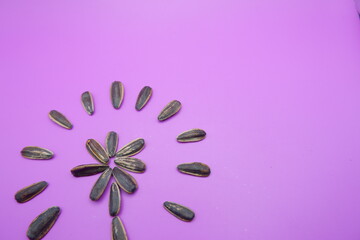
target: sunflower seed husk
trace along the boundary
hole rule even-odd
[[[73,127],[72,123],[61,113],[55,110],[51,110],[49,114],[49,118],[54,122],[60,126],[66,129],[72,129]]]
[[[106,139],[106,149],[109,156],[109,157],[113,157],[115,156],[118,145],[118,134],[116,132],[112,131],[108,133]]]
[[[200,129],[193,129],[186,131],[182,133],[177,137],[177,141],[180,142],[195,142],[203,140],[206,136],[206,132],[204,130]]]
[[[114,217],[112,220],[112,240],[128,240],[127,235],[123,224],[119,217]]]
[[[140,92],[138,96],[137,101],[135,106],[136,110],[140,111],[147,103],[151,97],[152,95],[152,88],[148,86],[145,86]]]
[[[104,171],[109,168],[109,166],[101,164],[83,164],[85,165],[80,165],[75,167],[72,169],[71,170],[72,175],[76,177],[81,177],[95,175]]]
[[[105,190],[107,186],[110,179],[112,172],[112,170],[113,169],[109,168],[103,172],[98,179],[92,189],[90,195],[90,199],[94,201],[97,201],[101,197]]]
[[[89,153],[97,160],[102,163],[106,164],[109,162],[109,158],[108,154],[104,148],[103,149],[102,145],[95,140],[93,139],[88,139],[86,143],[86,147]]]
[[[179,101],[175,100],[173,100],[167,105],[165,107],[161,112],[158,117],[159,122],[160,121],[164,121],[176,114],[181,108],[181,103]]]
[[[34,146],[29,146],[22,149],[21,154],[22,156],[29,159],[44,160],[52,159],[54,155],[53,152],[47,149],[42,148]]]
[[[118,214],[120,210],[121,203],[121,199],[120,190],[117,184],[116,183],[112,183],[111,187],[109,203],[109,210],[110,216],[114,216],[118,215]]]
[[[140,138],[139,138],[135,140],[126,145],[122,148],[116,153],[116,157],[131,156],[132,156],[140,152],[144,147],[145,143],[144,139]]]
[[[118,81],[114,81],[111,86],[111,98],[112,104],[115,109],[119,109],[122,103],[124,96],[124,87],[122,83]]]
[[[136,190],[138,186],[136,181],[131,175],[120,169],[116,167],[115,166],[112,173],[116,181],[120,188],[122,188],[125,192],[130,193],[134,193]]]
[[[33,220],[29,227],[27,231],[27,237],[32,240],[39,240],[43,238],[50,230],[53,226],[58,218],[60,214],[60,208],[56,206],[55,206],[46,210]]]
[[[85,91],[87,92],[82,93],[81,97],[81,101],[84,108],[86,112],[90,115],[92,115],[94,112],[94,103],[92,95],[89,91]]]
[[[20,190],[15,194],[15,198],[18,203],[24,203],[30,200],[39,194],[43,191],[44,191],[48,184],[46,181],[40,181],[42,182],[35,183]]]
[[[171,202],[166,201],[163,205],[166,210],[179,219],[183,221],[188,221],[186,222],[192,221],[195,215],[193,211],[186,207],[173,202]]]
[[[132,172],[139,173],[143,173],[146,169],[146,165],[140,159],[129,157],[120,157],[115,159],[114,163],[120,167]]]
[[[182,173],[190,175],[202,177],[206,177],[210,175],[211,172],[209,166],[208,166],[205,164],[198,162],[195,162],[191,163],[187,163],[181,164],[177,166],[178,171],[179,171]]]

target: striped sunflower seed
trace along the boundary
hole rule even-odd
[[[18,203],[24,203],[30,200],[39,194],[43,191],[44,191],[48,184],[46,181],[40,181],[42,182],[35,183],[20,190],[15,194],[15,198]]]
[[[119,217],[114,217],[112,221],[112,240],[128,240],[127,235],[123,224]]]
[[[72,129],[73,127],[72,123],[61,113],[55,110],[51,110],[49,114],[49,117],[53,122],[66,129]]]
[[[83,164],[85,165],[80,165],[75,167],[72,169],[71,170],[72,175],[76,177],[81,177],[95,175],[104,171],[108,169],[109,167],[109,166],[101,164]]]
[[[109,158],[108,154],[104,148],[103,149],[102,145],[95,140],[93,139],[88,139],[86,143],[86,147],[89,153],[97,160],[102,163],[106,164],[109,162]]]
[[[81,97],[81,101],[83,106],[85,110],[89,115],[93,115],[94,111],[94,103],[92,95],[89,91],[85,91],[87,92],[82,93]]]
[[[147,103],[151,97],[152,95],[152,88],[148,86],[145,86],[140,92],[138,96],[137,101],[135,106],[136,110],[140,111]]]
[[[206,177],[210,175],[211,172],[209,167],[205,164],[198,162],[195,162],[191,163],[186,163],[178,165],[177,168],[181,173],[184,173],[190,175],[202,177]]]
[[[115,159],[115,164],[122,168],[127,169],[125,170],[131,171],[137,173],[143,173],[146,169],[146,165],[140,159],[129,157],[120,157]]]
[[[122,148],[116,153],[116,157],[131,156],[132,156],[140,152],[144,147],[145,143],[144,139],[140,138],[139,138],[135,140],[126,145]]]
[[[106,139],[106,149],[109,156],[109,157],[113,157],[115,156],[118,145],[118,134],[116,132],[112,131],[108,133]]]
[[[130,194],[135,192],[138,186],[136,181],[131,175],[120,169],[116,167],[115,166],[112,173],[116,181],[120,188],[124,190],[125,192],[130,193]]]
[[[110,179],[112,173],[112,169],[110,168],[109,168],[105,170],[100,176],[93,187],[90,194],[90,199],[94,201],[97,201],[103,194],[107,186]]]
[[[160,121],[164,121],[176,114],[181,108],[181,103],[179,101],[175,100],[173,100],[167,105],[165,107],[161,112],[158,117],[159,122]]]
[[[119,109],[122,103],[124,96],[124,87],[122,83],[118,81],[114,81],[111,86],[111,98],[112,104],[115,109]]]
[[[163,205],[166,210],[179,219],[183,221],[188,221],[186,222],[192,221],[195,215],[193,211],[186,207],[173,202],[171,202],[166,201]]]
[[[60,214],[60,208],[56,206],[55,206],[46,210],[33,220],[29,227],[27,231],[27,237],[32,240],[39,240],[43,238],[50,230],[53,226],[58,218]]]
[[[22,149],[21,154],[24,158],[40,160],[45,160],[52,159],[54,155],[53,152],[47,149],[42,148],[34,146],[29,146]]]
[[[177,137],[177,141],[180,142],[195,142],[203,140],[206,136],[206,132],[204,130],[200,129],[193,129],[186,131],[182,133]]]
[[[117,184],[116,183],[112,183],[111,187],[109,203],[109,210],[110,216],[114,216],[118,215],[119,211],[120,211],[121,201],[121,197],[120,190]]]

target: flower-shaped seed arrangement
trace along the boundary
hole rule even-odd
[[[81,177],[95,175],[101,173],[90,192],[90,199],[94,201],[100,199],[112,177],[116,180],[111,185],[109,201],[109,214],[113,217],[112,224],[112,239],[119,240],[124,240],[128,239],[126,231],[121,220],[118,216],[121,204],[121,191],[131,194],[137,190],[138,186],[135,178],[124,170],[141,174],[146,171],[146,164],[139,159],[132,157],[144,149],[145,144],[145,140],[141,138],[136,139],[121,148],[117,152],[118,144],[118,134],[112,131],[107,134],[105,148],[100,143],[93,139],[88,139],[85,144],[87,151],[100,163],[86,164],[77,166],[70,170],[74,177]],[[60,208],[55,206],[46,210],[33,220],[28,229],[27,233],[28,239],[42,239],[50,230],[55,223],[60,214]],[[42,181],[19,190],[15,195],[15,199],[20,203],[27,202],[45,190],[48,185],[47,181]],[[198,162],[184,163],[177,166],[178,171],[185,174],[200,177],[206,177],[210,175],[210,169],[206,164]],[[166,210],[179,219],[187,222],[192,221],[195,216],[194,212],[188,208],[179,204],[172,202],[166,201],[162,204]],[[22,149],[21,153],[23,157],[30,159],[43,160],[48,160],[54,157],[53,151],[39,147],[30,146]],[[120,109],[124,96],[124,87],[121,82],[117,81],[112,83],[110,91],[111,103],[115,109]],[[195,142],[203,140],[206,136],[205,130],[199,129],[192,129],[182,133],[177,137],[177,141],[183,143]],[[162,110],[158,116],[160,122],[164,121],[172,117],[180,111],[182,105],[179,101],[173,100]],[[152,95],[152,87],[145,86],[140,92],[135,105],[135,109],[139,111],[145,107]],[[49,114],[49,118],[55,123],[64,128],[70,130],[73,128],[73,124],[61,113],[53,109]],[[95,111],[93,98],[91,92],[87,91],[81,94],[81,103],[87,114],[91,116]],[[112,158],[118,167],[111,168],[107,165]]]

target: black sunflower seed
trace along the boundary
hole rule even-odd
[[[193,211],[184,206],[180,205],[176,203],[166,201],[163,205],[166,210],[179,219],[183,221],[188,221],[186,222],[192,221],[195,215]]]
[[[145,143],[144,139],[140,138],[139,138],[135,140],[126,145],[122,148],[116,153],[116,157],[131,156],[132,156],[140,152],[144,147]]]
[[[122,188],[125,192],[130,193],[134,193],[136,190],[138,186],[136,181],[131,175],[120,169],[116,167],[115,166],[112,173],[116,181],[120,188]]]
[[[101,197],[105,190],[107,186],[110,179],[112,173],[112,169],[110,168],[109,168],[103,172],[96,182],[91,191],[90,195],[90,199],[94,201],[97,201]]]
[[[158,117],[159,122],[160,121],[164,121],[176,114],[181,108],[181,103],[179,101],[175,100],[173,100],[167,105],[165,107],[161,112]]]
[[[177,137],[177,141],[180,142],[195,142],[200,141],[204,139],[206,135],[206,133],[204,130],[200,129],[192,129],[187,131],[186,131],[182,133]]]
[[[135,106],[136,110],[140,111],[147,103],[151,97],[152,95],[152,88],[148,86],[145,86],[140,92],[138,96],[137,101]]]
[[[37,183],[36,183],[26,187],[20,190],[15,194],[15,198],[17,202],[22,203],[24,203],[30,200],[39,194],[43,191],[44,191],[48,184],[46,181],[42,181]]]
[[[123,224],[119,217],[114,217],[112,221],[112,240],[128,240],[127,235]]]
[[[73,128],[73,126],[71,122],[61,113],[55,110],[51,110],[49,114],[49,118],[54,122],[60,126],[64,128],[69,129],[69,130]]]
[[[95,175],[104,171],[109,168],[109,166],[100,164],[83,164],[85,165],[80,165],[75,167],[72,169],[71,170],[72,175],[76,177],[80,177],[87,176]]]
[[[47,149],[42,148],[33,146],[29,146],[22,149],[21,154],[24,157],[30,159],[45,160],[52,159],[54,155],[53,152]]]
[[[46,210],[33,220],[29,227],[27,231],[27,237],[32,240],[37,240],[41,239],[48,233],[55,223],[58,218],[60,214],[60,208],[56,206],[55,206]]]
[[[114,81],[111,86],[111,98],[112,104],[115,109],[119,109],[123,100],[124,96],[124,88],[122,83],[118,81]]]
[[[82,93],[81,97],[81,101],[84,108],[86,112],[90,115],[92,115],[94,112],[94,104],[92,95],[89,91],[85,91],[87,92]]]
[[[146,169],[146,165],[140,159],[129,157],[118,157],[120,158],[116,158],[114,162],[120,167],[126,169],[126,170],[138,173],[143,173]]]
[[[120,190],[117,184],[116,183],[112,183],[111,187],[109,203],[109,212],[111,216],[115,216],[119,213],[121,204],[121,199]]]
[[[115,156],[118,145],[118,134],[116,132],[112,131],[108,133],[106,139],[106,149],[108,153],[109,157],[113,157]]]
[[[86,143],[86,147],[89,153],[97,160],[102,163],[106,164],[109,162],[109,158],[108,154],[104,148],[103,149],[102,145],[95,140],[93,139],[88,139]]]
[[[211,172],[209,167],[205,164],[198,162],[194,162],[192,163],[187,163],[181,164],[177,166],[178,171],[190,175],[202,177],[206,177],[210,175]]]

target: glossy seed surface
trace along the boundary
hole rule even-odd
[[[46,181],[43,181],[36,183],[26,187],[20,190],[15,194],[15,198],[18,203],[24,203],[30,200],[39,194],[43,191],[44,191],[48,184]]]
[[[90,199],[94,201],[97,201],[103,194],[107,186],[110,179],[112,173],[112,169],[110,168],[109,168],[103,172],[98,179],[94,185],[91,191],[90,195]]]
[[[190,175],[202,177],[206,177],[210,175],[211,172],[209,166],[208,166],[205,164],[198,162],[194,162],[192,163],[186,163],[178,165],[177,168],[181,173],[184,173]]]
[[[112,240],[125,240],[129,239],[127,237],[126,231],[122,222],[119,217],[114,217],[112,221]]]
[[[182,133],[177,137],[177,141],[180,142],[195,142],[203,140],[206,136],[206,132],[204,130],[200,129],[193,129],[186,131]]]
[[[119,109],[122,103],[124,96],[124,87],[122,83],[118,81],[114,81],[111,86],[111,98],[112,104],[115,109]]]
[[[101,163],[107,164],[109,162],[109,158],[108,154],[104,148],[103,149],[102,145],[95,140],[93,139],[88,139],[86,143],[86,147],[89,153],[97,160]]]
[[[42,213],[36,218],[33,220],[29,227],[27,231],[27,237],[32,240],[37,240],[41,239],[48,233],[55,223],[58,218],[60,214],[60,208],[56,206],[55,206],[48,209]]]
[[[152,88],[148,86],[145,86],[140,92],[138,96],[137,101],[135,106],[136,110],[140,111],[147,103],[151,97],[152,95]]]
[[[119,211],[120,211],[121,201],[121,197],[120,190],[117,184],[116,183],[112,183],[111,188],[109,202],[109,212],[110,216],[114,216],[118,215]]]
[[[76,177],[81,177],[95,175],[104,171],[109,168],[109,166],[100,164],[83,164],[85,165],[80,165],[75,167],[72,169],[71,170],[72,175]]]
[[[120,169],[116,167],[115,166],[112,173],[117,183],[121,189],[128,193],[134,193],[136,190],[138,186],[136,181],[131,175]]]
[[[115,159],[115,164],[122,168],[126,169],[126,170],[138,173],[143,173],[146,169],[146,165],[140,159],[129,157],[120,157]]]
[[[115,156],[118,145],[118,134],[116,132],[112,131],[108,133],[106,139],[106,149],[109,156],[109,157],[113,157]]]
[[[140,152],[144,147],[145,143],[144,139],[140,138],[139,138],[135,140],[126,145],[122,148],[116,153],[116,157],[131,156],[132,156]]]
[[[53,152],[47,149],[42,148],[34,146],[29,146],[22,149],[21,154],[22,156],[29,159],[44,160],[52,159],[54,155]]]
[[[90,115],[92,115],[94,112],[94,103],[92,95],[89,91],[85,91],[87,92],[82,93],[81,97],[81,101],[84,108],[86,112]]]
[[[161,112],[158,117],[159,122],[160,121],[164,121],[176,114],[181,108],[181,103],[179,101],[175,100],[173,100],[167,105],[165,107]]]
[[[166,201],[163,205],[166,210],[179,219],[183,221],[188,221],[186,222],[192,221],[195,215],[193,211],[186,207],[173,202],[171,202]]]
[[[66,129],[72,129],[73,127],[72,123],[61,113],[55,110],[51,110],[49,114],[49,118],[54,122],[60,126]]]

